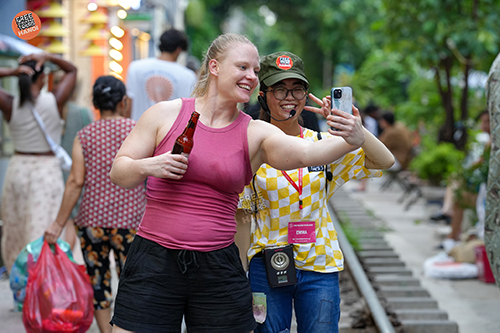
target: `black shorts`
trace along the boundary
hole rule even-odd
[[[248,332],[256,328],[252,307],[252,294],[249,282],[242,267],[237,246],[233,243],[228,248],[207,252],[168,249],[137,235],[131,246],[119,283],[112,323],[123,329],[138,332],[180,332],[183,315],[189,332]]]

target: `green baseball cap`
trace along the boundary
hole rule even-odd
[[[305,82],[308,87],[309,83],[304,72],[304,65],[302,59],[296,55],[290,52],[277,52],[261,57],[260,62],[259,81],[269,87],[282,80],[292,78],[296,78]]]

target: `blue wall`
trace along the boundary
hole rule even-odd
[[[0,34],[7,35],[11,37],[18,37],[14,33],[12,29],[12,21],[16,14],[26,9],[26,0],[0,0]]]

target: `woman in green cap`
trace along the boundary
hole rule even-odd
[[[295,310],[299,332],[338,332],[338,323],[340,316],[340,301],[338,272],[343,270],[343,256],[338,243],[336,232],[327,208],[328,201],[339,187],[349,180],[382,176],[380,169],[390,167],[395,160],[387,148],[367,130],[363,128],[365,140],[361,147],[344,155],[333,163],[284,171],[280,171],[267,164],[262,164],[250,184],[241,195],[237,218],[241,221],[242,213],[252,214],[255,222],[252,229],[249,249],[247,253],[249,262],[249,277],[256,304],[265,297],[267,305],[267,313],[254,313],[259,325],[255,332],[288,332],[291,326],[292,306]],[[259,100],[261,107],[260,118],[278,127],[286,134],[302,138],[309,141],[316,141],[334,136],[343,138],[362,124],[358,109],[352,106],[353,114],[331,109],[330,96],[321,100],[309,93],[309,97],[322,108],[306,106],[309,85],[302,60],[291,52],[277,52],[261,58],[259,77],[260,85]],[[300,126],[300,115],[304,109],[328,116],[331,112],[335,117],[337,131],[319,133]]]

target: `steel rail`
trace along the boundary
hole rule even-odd
[[[371,313],[376,326],[381,333],[395,333],[395,330],[385,310],[381,304],[374,290],[363,269],[353,248],[347,238],[338,220],[331,202],[329,202],[328,206],[337,235],[338,241],[344,257],[344,259],[348,266],[361,294],[365,299]]]

